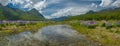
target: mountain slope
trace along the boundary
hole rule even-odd
[[[98,12],[94,12],[90,13],[90,12],[86,14],[75,16],[68,17],[66,20],[120,20],[120,8],[116,8],[114,9],[108,9],[102,10]]]
[[[40,14],[36,9],[32,9],[32,10],[25,12],[27,11],[23,11],[16,8],[11,8],[8,6],[2,6],[0,3],[0,20],[45,20],[45,18],[43,17],[44,16]]]

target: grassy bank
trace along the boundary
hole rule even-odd
[[[12,23],[0,24],[0,36],[6,36],[19,33],[21,32],[28,31],[33,32],[33,33],[37,31],[41,28],[45,26],[52,25],[56,24],[55,23],[51,21],[47,21],[49,22],[43,22],[29,23],[22,24]]]
[[[78,23],[80,22],[76,21],[75,23],[71,22],[73,23],[69,24],[71,27],[72,28],[85,35],[91,40],[94,42],[96,42],[103,46],[119,46],[120,44],[119,45],[120,41],[120,27],[115,26],[115,27],[108,29],[105,28],[107,27],[102,27],[101,24],[103,24],[99,21],[96,23],[100,23],[95,27],[97,28],[92,28],[92,29],[84,26]],[[110,22],[112,22],[111,20]],[[69,21],[68,23],[70,23]],[[67,25],[67,22],[66,23]]]

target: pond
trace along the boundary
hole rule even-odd
[[[14,35],[13,35],[9,37],[5,37],[6,41],[5,39],[4,44],[2,43],[0,43],[0,46],[98,46],[98,44],[90,41],[86,36],[79,33],[75,30],[71,29],[70,26],[66,25],[55,25],[51,26],[48,26],[44,27],[37,32],[33,34],[33,33],[27,31]]]

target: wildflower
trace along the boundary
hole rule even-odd
[[[120,27],[120,22],[116,22],[115,25],[118,27]]]
[[[0,24],[3,24],[3,21],[0,21]]]
[[[83,22],[83,24],[85,27],[92,28],[96,28],[97,24],[95,21],[85,21],[87,22]]]

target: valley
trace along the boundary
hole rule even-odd
[[[64,21],[60,22],[50,21],[43,21],[37,22],[31,23],[33,22],[29,23],[31,22],[27,23],[18,23],[20,24],[14,23],[5,23],[7,24],[3,23],[5,24],[0,24],[0,42],[2,42],[4,37],[6,37],[18,34],[22,32],[27,32],[25,31],[30,32],[33,34],[37,32],[38,32],[38,30],[46,26],[62,25],[66,25],[70,26],[70,28],[75,30],[81,34],[85,35],[89,40],[95,43],[97,43],[97,46],[99,45],[100,46],[112,46],[116,45],[114,46],[119,46],[120,40],[120,34],[119,36],[120,32],[120,29],[119,24],[115,24],[120,21],[111,21],[113,20],[109,21],[83,21],[75,20],[77,21],[73,20],[75,21]],[[105,25],[104,22],[107,22]],[[86,23],[90,23],[91,24],[86,24]]]
[[[46,0],[41,1],[36,3],[37,5],[29,4],[27,6],[25,4],[20,4],[21,3],[15,4],[12,2],[14,0],[11,0],[11,2],[4,6],[0,3],[0,46],[120,46],[120,7],[105,7],[105,8],[101,6],[97,6],[101,1],[79,1],[84,3],[80,5],[85,8],[82,8],[76,5],[74,7],[66,8],[66,6],[67,5],[63,6],[63,4],[62,4],[59,6],[58,5],[56,6],[50,7],[49,7],[42,5],[43,3],[44,4]],[[92,3],[92,5],[96,7],[90,7],[88,7],[82,5],[90,4],[88,3]],[[44,9],[45,7],[48,8],[52,8],[50,9]],[[73,4],[76,2],[72,1],[72,0],[69,2],[75,2]],[[65,9],[63,9],[61,8],[64,7],[65,7]],[[90,8],[95,8],[94,10]],[[30,7],[26,8],[26,7],[28,6]],[[23,8],[24,5],[26,6]],[[58,6],[58,7],[60,8],[58,8],[56,7]],[[96,3],[98,4],[93,4]],[[41,5],[39,6],[40,3]],[[43,8],[38,8],[41,7]],[[83,13],[86,12],[85,14]],[[49,18],[44,18],[47,17]],[[93,3],[91,2],[95,2]],[[25,2],[26,4],[26,1]],[[86,9],[87,8],[89,9]],[[97,8],[99,9],[96,9]]]

